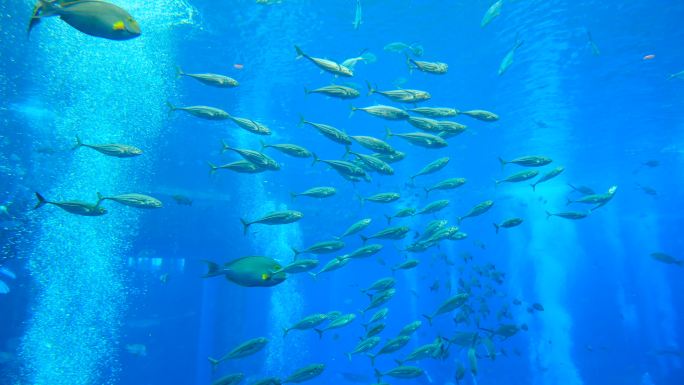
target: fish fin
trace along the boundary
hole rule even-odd
[[[222,147],[221,151],[222,155],[225,151],[228,151],[232,149],[225,141],[226,140],[222,140],[221,143],[222,143]]]
[[[374,368],[374,370],[375,376],[378,382],[379,383],[380,383],[383,375],[382,374],[377,368]]]
[[[105,200],[107,198],[104,196],[99,192],[96,193],[98,199],[96,205],[97,206],[99,206],[101,202]]]
[[[460,225],[463,219],[463,217],[457,217],[457,224]]]
[[[534,193],[535,191],[536,193],[536,183],[530,184],[531,188],[532,187]]]
[[[432,322],[433,318],[434,317],[430,316],[424,314],[423,317],[427,319],[429,323],[430,326],[432,326]]]
[[[349,119],[350,118],[354,115],[354,112],[359,108],[357,108],[352,105],[350,105],[350,109],[351,111],[349,115]]]
[[[324,338],[323,337],[323,335],[324,331],[320,329],[315,328],[314,330],[318,333],[320,339]]]
[[[352,152],[349,145],[345,145],[345,152],[342,157],[343,160],[346,160],[347,158]]]
[[[552,216],[554,215],[548,211],[545,211],[547,216],[547,218],[546,216],[547,220]]]
[[[570,198],[566,198],[566,206],[572,204],[573,202]]]
[[[503,159],[504,158],[498,157],[498,161],[500,162],[502,170],[503,170],[505,166],[508,162]]]
[[[125,24],[122,20],[115,22],[112,26],[112,30],[115,31],[123,31],[127,28],[125,28]]]
[[[306,57],[306,55],[296,44],[294,47],[296,50],[297,54],[296,59],[299,59],[303,57]]]
[[[296,260],[296,259],[301,252],[296,249],[297,248],[291,247],[291,249],[294,253],[294,258],[292,259]]]
[[[496,234],[500,233],[499,232],[500,226],[498,224],[494,223],[493,222],[493,226],[494,226],[496,230]]]
[[[167,100],[166,104],[169,110],[168,114],[171,115],[171,113],[177,110],[178,108],[168,101]]]
[[[393,135],[389,127],[385,127],[386,133],[384,138],[387,139],[392,136],[393,136]]]
[[[177,65],[176,68],[176,77],[179,78],[185,75],[185,74],[180,66]]]
[[[218,169],[218,166],[217,166],[210,162],[208,162],[208,164],[210,168],[209,174],[213,176]]]
[[[347,353],[347,356],[350,362],[352,361],[352,355],[351,353]]]
[[[211,357],[208,357],[208,359],[212,366],[212,371],[215,371],[220,363],[220,361],[215,359]]]
[[[84,145],[81,140],[79,136],[78,135],[74,137],[76,142],[74,146],[73,146],[71,150],[73,151],[83,146],[85,146]]]
[[[202,278],[206,278],[218,276],[222,275],[221,268],[217,263],[210,261],[206,260],[202,260],[202,262],[206,263],[208,269],[207,273],[202,276]]]
[[[316,163],[320,161],[320,158],[314,153],[312,153],[313,160],[311,166],[315,165]]]
[[[246,235],[248,231],[248,229],[251,224],[252,223],[249,223],[242,218],[240,218],[240,220],[243,226],[243,230],[244,235]]]
[[[412,74],[415,66],[412,62],[412,60],[409,56],[409,55],[405,53],[407,64],[409,70],[409,74]]]
[[[296,199],[297,195],[298,194],[294,192],[290,192],[291,200],[294,201]]]
[[[390,223],[391,225],[392,216],[391,216],[384,214],[384,215],[387,219],[388,226]]]
[[[319,274],[312,272],[308,272],[309,275],[315,280],[317,279],[317,275]]]
[[[365,245],[369,238],[363,235],[360,235],[360,237],[362,240],[364,245]]]
[[[430,190],[428,188],[424,187],[423,189],[424,189],[426,196],[425,194],[426,198],[427,198],[429,194]]]
[[[366,81],[367,86],[368,90],[368,92],[367,96],[369,96],[376,92],[376,89],[374,89],[369,81]]]
[[[400,366],[404,365],[403,364],[403,361],[402,361],[398,359],[394,359],[394,362],[398,364]]]
[[[300,114],[299,117],[298,127],[301,127],[304,123],[305,125],[306,121],[303,115]]]
[[[368,354],[369,359],[370,357],[371,362],[371,366],[375,367],[375,359],[377,355]],[[377,372],[377,369],[374,370]],[[377,375],[376,376],[377,378]],[[378,381],[379,383],[379,380]]]
[[[34,210],[39,208],[48,203],[49,203],[40,193],[36,192],[35,191],[35,195],[38,201],[36,205],[34,206]]]
[[[305,95],[309,95],[311,92],[311,91],[307,89],[307,88],[305,85],[304,90]]]
[[[289,332],[291,330],[286,328],[281,328],[283,329],[283,338],[285,338]]]

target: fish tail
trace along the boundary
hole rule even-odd
[[[345,159],[349,156],[348,155],[352,153],[352,152],[349,146],[347,146],[349,145],[345,146],[345,152],[342,158],[342,159],[347,160]]]
[[[463,219],[463,217],[457,217],[457,224],[460,225]]]
[[[376,92],[376,90],[374,89],[369,81],[366,81],[367,86],[368,90],[368,94],[367,95],[369,96]]]
[[[360,239],[361,238],[364,245],[365,245],[369,238],[363,235],[360,235]]]
[[[177,110],[178,108],[171,103],[172,102],[167,101],[166,104],[168,108],[169,109],[168,114],[171,115],[171,113]]]
[[[207,269],[208,269],[207,273],[202,276],[202,278],[208,278],[222,275],[221,269],[219,265],[217,263],[210,261],[206,260],[202,260],[206,265],[207,263]]]
[[[374,370],[375,376],[379,384],[381,381],[382,377],[382,373],[376,368],[374,368]],[[374,358],[372,355],[371,361],[374,365]]]
[[[83,146],[85,146],[84,145],[81,140],[79,136],[77,136],[79,135],[75,136],[75,142],[76,142],[74,146],[73,146],[71,150],[73,151]]]
[[[494,223],[493,222],[493,226],[494,226],[496,230],[496,234],[500,233],[499,232],[500,226],[498,224]]]
[[[176,77],[179,78],[185,75],[185,74],[180,66],[177,65],[176,68]]]
[[[535,191],[536,193],[536,184],[538,183],[534,183],[529,185],[532,187],[534,193]]]
[[[508,162],[503,159],[504,158],[498,157],[498,161],[500,162],[502,170],[503,170],[505,166]]]
[[[360,205],[363,207],[365,202],[365,198],[358,194],[356,194],[356,196],[359,200],[360,201]]]
[[[318,333],[320,339],[324,338],[323,337],[323,335],[324,331],[320,329],[315,328],[314,330]]]
[[[297,54],[296,59],[299,59],[303,57],[306,57],[306,55],[301,49],[301,48],[296,45],[294,47],[296,50]]]
[[[96,193],[98,199],[96,205],[97,206],[99,206],[101,202],[105,200],[107,198],[104,196],[99,192]]]
[[[248,231],[248,229],[251,224],[252,223],[249,223],[242,218],[240,218],[240,220],[243,226],[243,231],[244,235],[246,235]]]
[[[300,128],[304,123],[305,125],[306,121],[303,115],[300,114],[299,116],[299,120],[298,125]]]
[[[566,206],[572,204],[573,202],[570,198],[566,198]]]
[[[377,355],[368,354],[369,359],[370,357],[371,362],[371,366],[375,367],[375,360]],[[377,369],[374,370],[378,373]],[[377,379],[377,375],[376,373],[376,377]],[[379,383],[379,378],[378,381]]]
[[[321,161],[319,157],[314,153],[312,153],[313,159],[311,166],[312,164],[312,166],[316,164],[316,163]]]
[[[393,133],[391,131],[389,127],[385,127],[385,139],[389,138],[389,137],[393,136]]]
[[[36,192],[35,191],[35,195],[38,201],[36,205],[34,206],[34,210],[39,208],[48,203],[49,203],[40,193]]]
[[[218,166],[217,166],[210,162],[208,162],[208,164],[210,168],[209,174],[212,175],[218,170]]]
[[[268,147],[268,146],[261,138],[259,141],[260,142],[260,146],[261,146],[260,150],[262,153],[264,149]]]
[[[387,219],[388,226],[391,222],[392,218],[392,216],[384,214],[384,215]]]
[[[409,72],[411,75],[415,66],[413,63],[412,59],[410,58],[408,54],[405,53],[406,61],[409,71]]]
[[[432,326],[432,322],[433,318],[434,317],[430,316],[424,314],[423,317],[427,319],[429,323],[430,326]]]
[[[428,188],[424,187],[425,194],[426,198],[428,197],[430,190]]]
[[[215,371],[220,363],[220,361],[215,359],[211,357],[208,357],[208,359],[212,366],[212,371]]]
[[[285,328],[283,328],[283,338],[285,338],[289,332],[289,329]]]
[[[317,279],[317,275],[319,274],[313,272],[309,272],[309,275],[315,280]]]
[[[352,361],[352,354],[350,353],[348,353],[346,354],[350,362]]]
[[[546,216],[547,220],[552,216],[554,215],[548,211],[545,211],[545,212],[547,216],[547,218]]]
[[[355,107],[352,105],[350,105],[350,109],[351,111],[349,115],[349,118],[351,118],[354,114],[355,111],[359,109],[360,108]]]
[[[296,259],[301,252],[295,248],[293,247],[291,247],[291,249],[294,253],[294,258],[292,259],[295,259],[296,261]]]
[[[396,359],[393,361],[398,364],[400,366],[402,366],[404,362],[402,360]]]
[[[298,194],[294,192],[290,192],[291,200],[294,201],[296,199],[297,195]]]
[[[225,153],[223,152],[233,149],[224,141],[226,140],[223,140],[221,141],[222,145],[221,153]]]

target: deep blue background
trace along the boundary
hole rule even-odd
[[[353,31],[354,1],[286,1],[267,7],[244,0],[225,4],[195,1],[202,26],[174,29],[178,62],[187,72],[217,72],[236,77],[242,86],[229,90],[212,89],[186,78],[175,80],[173,67],[168,70],[168,82],[178,82],[174,103],[212,105],[268,125],[276,134],[265,142],[293,142],[314,150],[322,159],[339,159],[345,150],[316,133],[310,126],[298,127],[299,115],[346,130],[349,134],[383,136],[385,125],[401,133],[415,130],[404,122],[385,122],[357,111],[350,119],[348,107],[390,103],[380,96],[362,97],[350,102],[303,94],[303,88],[350,82],[365,90],[365,80],[389,90],[399,78],[407,78],[406,87],[429,90],[433,99],[424,105],[493,110],[502,117],[498,123],[482,123],[466,117],[454,119],[469,126],[469,132],[450,140],[448,149],[428,150],[412,147],[395,137],[390,143],[408,154],[393,177],[374,176],[373,183],[352,185],[323,166],[269,152],[282,163],[282,170],[255,176],[221,172],[209,178],[207,161],[228,163],[238,156],[220,153],[220,139],[256,149],[260,138],[248,135],[232,124],[205,122],[177,112],[168,119],[169,135],[159,138],[152,194],[163,199],[166,209],[144,214],[131,256],[156,257],[166,260],[160,269],[143,262],[130,266],[129,309],[123,324],[121,344],[146,344],[148,356],[139,357],[120,351],[120,384],[209,383],[210,369],[205,356],[221,354],[242,341],[262,335],[280,339],[269,314],[286,311],[273,307],[269,294],[286,286],[263,289],[241,288],[218,278],[202,281],[202,259],[226,261],[239,256],[263,253],[268,245],[256,245],[243,236],[238,217],[256,218],[258,202],[243,193],[253,184],[261,184],[269,200],[306,213],[299,225],[298,248],[332,237],[363,216],[375,218],[368,232],[383,229],[385,215],[404,205],[425,206],[422,189],[405,186],[408,177],[430,161],[447,154],[452,159],[446,171],[417,180],[420,187],[453,175],[469,178],[467,185],[452,193],[433,193],[433,199],[451,198],[451,205],[438,216],[453,221],[483,199],[497,201],[491,213],[463,224],[468,240],[419,255],[423,263],[411,273],[397,273],[399,294],[389,304],[392,313],[383,337],[391,338],[405,324],[434,309],[447,294],[430,292],[429,285],[458,273],[434,258],[443,251],[456,260],[463,251],[519,277],[500,289],[534,303],[544,293],[544,269],[522,255],[529,249],[513,247],[534,242],[533,222],[552,230],[562,219],[545,220],[544,210],[565,210],[557,192],[565,182],[590,186],[602,192],[615,183],[620,189],[612,202],[589,218],[559,229],[558,238],[573,235],[575,251],[552,248],[540,251],[546,259],[580,257],[560,264],[571,267],[559,303],[571,317],[572,363],[585,383],[639,384],[647,371],[656,384],[680,384],[684,378],[681,357],[652,355],[655,350],[670,347],[682,351],[682,268],[654,263],[647,254],[657,250],[684,257],[682,205],[684,130],[684,79],[667,80],[667,75],[684,69],[682,20],[684,4],[673,1],[633,1],[628,5],[596,1],[512,1],[485,30],[478,25],[489,4],[482,1],[363,1],[363,25]],[[29,77],[33,46],[23,40],[24,19],[10,5],[3,5],[2,58],[0,62],[3,171],[0,175],[3,192],[20,214],[33,202],[30,193],[39,180],[49,180],[69,153],[41,154],[35,150],[48,143],[36,133],[26,132],[20,107],[38,103],[51,113],[48,101],[26,92],[37,79]],[[333,340],[332,333],[321,341],[314,333],[291,333],[285,349],[291,366],[278,373],[266,372],[265,353],[223,365],[220,371],[282,376],[310,362],[327,362],[326,374],[311,384],[341,381],[340,372],[360,373],[375,381],[365,357],[355,357],[351,366],[343,354],[351,350],[362,333],[359,319]],[[367,302],[357,289],[389,273],[387,268],[367,259],[315,281],[304,275],[290,277],[302,299],[297,316],[333,310],[356,311]],[[547,369],[536,360],[539,342],[555,343],[541,335],[518,335],[500,346],[521,352],[492,362],[481,359],[480,383],[540,384]],[[567,167],[563,176],[539,186],[536,199],[520,198],[534,193],[490,182],[503,176],[496,158],[540,153]],[[13,352],[31,303],[30,279],[22,277],[0,301],[0,351]],[[335,79],[295,56],[294,43],[312,55],[341,61],[366,49],[377,56],[377,63],[357,65],[354,79]],[[381,49],[392,41],[419,42],[425,49],[424,59],[450,63],[448,75],[409,74],[403,56]],[[22,276],[31,223],[2,231],[5,264]],[[421,362],[436,383],[453,382],[454,357],[465,363],[465,354],[454,351],[446,362]],[[338,195],[322,202],[300,198],[291,204],[289,193],[320,185],[336,186]],[[426,323],[405,351],[454,331],[446,318],[430,329]],[[401,205],[360,205],[355,196],[385,191],[402,191]],[[497,77],[498,65],[518,35],[525,41],[508,73]],[[490,223],[512,216],[525,216],[525,225],[496,236]],[[382,257],[391,266],[402,259],[401,243],[386,242]],[[181,192],[195,200],[191,207],[175,205],[170,195]],[[593,57],[584,31],[589,30],[602,55]],[[286,243],[275,229],[261,229],[274,244]],[[9,361],[1,375],[14,379],[17,362]],[[416,232],[432,217],[406,221]],[[647,196],[636,183],[656,188],[658,197]],[[661,161],[654,169],[639,166],[650,158]],[[287,261],[292,253],[283,247],[275,257]],[[385,371],[393,365],[390,358],[382,358],[378,366]],[[533,317],[530,330],[542,329],[541,320]],[[169,272],[170,282],[162,286],[157,277]],[[352,250],[362,242],[351,238],[346,249]],[[490,307],[495,310],[503,300],[495,298]],[[646,54],[656,54],[654,61],[641,60]],[[58,20],[48,20],[39,28],[48,28]],[[417,313],[402,304],[417,303]],[[185,269],[175,267],[183,258]]]

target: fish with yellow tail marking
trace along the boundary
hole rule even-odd
[[[57,16],[72,27],[88,35],[113,40],[127,40],[140,36],[141,30],[136,20],[125,10],[113,4],[104,1],[96,0],[67,1],[57,0],[50,1],[46,0],[40,0],[34,7],[32,16],[29,22],[28,33],[44,18]]]
[[[208,270],[203,278],[215,277],[223,275],[228,280],[241,286],[250,287],[269,287],[277,285],[283,282],[288,277],[285,273],[281,271],[282,267],[277,261],[272,258],[261,256],[249,256],[236,259],[222,265],[209,261],[202,261],[207,264]]]

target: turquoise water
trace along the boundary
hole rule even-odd
[[[675,2],[503,1],[499,16],[482,28],[489,1],[361,1],[361,13],[355,1],[283,1],[279,3],[116,0],[139,22],[143,35],[123,42],[84,35],[56,17],[43,20],[26,40],[26,25],[33,3],[26,1],[1,4],[0,98],[0,179],[2,187],[0,222],[0,384],[209,384],[227,374],[244,373],[244,385],[272,375],[282,380],[307,364],[325,364],[324,372],[306,383],[376,383],[375,369],[386,373],[416,348],[437,341],[430,358],[406,362],[423,372],[413,380],[382,376],[387,383],[451,384],[680,384],[684,378],[682,338],[682,266],[657,260],[650,253],[665,253],[676,261],[684,258],[682,192],[684,74],[684,55],[681,51],[683,4]],[[222,263],[258,254],[288,264],[297,250],[337,237],[362,217],[373,221],[360,235],[369,236],[388,227],[385,217],[407,207],[419,209],[440,198],[450,201],[439,213],[392,219],[391,225],[410,228],[404,239],[369,239],[383,250],[316,278],[297,272],[273,287],[244,287],[223,278],[204,278],[207,260]],[[371,181],[350,182],[325,165],[266,148],[281,170],[250,174],[219,170],[210,176],[208,163],[220,165],[242,159],[237,153],[222,153],[222,144],[260,151],[261,143],[297,143],[325,160],[353,160],[344,148],[301,120],[331,125],[350,134],[378,137],[406,155],[392,166],[394,174],[369,173]],[[407,109],[431,107],[492,111],[500,118],[488,123],[463,114],[443,119],[468,126],[444,148],[426,149],[385,133],[420,132],[405,120],[390,121],[349,109],[378,104]],[[374,363],[362,354],[347,357],[367,331],[364,327],[376,309],[362,313],[370,298],[359,291],[382,277],[396,278],[395,295],[380,307],[389,310],[375,353],[413,320],[423,323],[398,352],[378,356]],[[98,194],[140,193],[159,199],[164,207],[147,211],[105,200],[106,215],[94,217],[73,215],[50,204],[34,211],[35,191],[54,201],[80,200],[95,203]],[[272,135],[254,135],[230,121],[209,121],[167,108],[167,101],[177,106],[208,105],[268,126]],[[313,330],[282,332],[307,315],[336,311],[356,316],[349,325],[319,335]],[[582,198],[568,184],[602,193],[617,185],[613,199],[577,221],[545,214],[587,210],[595,206],[566,202]],[[434,219],[459,228],[461,240],[442,239],[423,252],[408,252]],[[72,152],[75,135],[87,143],[124,143],[144,150],[141,156],[121,160],[84,147]],[[340,62],[360,56],[352,77],[335,76],[296,56],[295,44],[308,55]],[[254,220],[270,212],[289,209],[303,212],[303,219],[287,225],[253,225],[245,236],[239,219]],[[214,372],[206,357],[221,357],[242,342],[261,336],[270,341],[254,355],[225,361]],[[430,101],[402,104],[377,94],[368,95],[367,83],[380,90],[414,89],[430,92]],[[529,182],[493,183],[519,171],[539,170],[539,176],[561,165],[565,171],[531,190]],[[176,74],[177,65],[189,73],[218,73],[238,80],[238,88],[215,88]],[[356,88],[361,95],[347,100],[303,92],[331,84]],[[554,160],[544,167],[501,166],[497,158],[509,160],[533,154]],[[351,235],[340,251],[317,255],[321,266],[364,245],[359,235]],[[466,304],[435,317],[431,326],[426,317],[457,292],[468,294]],[[407,58],[448,64],[448,73],[439,75],[409,69]],[[423,188],[456,176],[468,180],[461,188],[426,193]],[[289,196],[316,186],[335,187],[336,195],[323,199]],[[435,173],[409,179],[428,163],[449,156],[448,165]],[[359,200],[380,192],[398,192],[399,200],[383,204]],[[489,199],[495,203],[485,214],[459,221],[473,206]],[[492,224],[521,217],[521,225],[496,231]],[[416,268],[392,271],[409,258],[419,262]],[[396,52],[384,47],[395,41],[413,47]],[[504,325],[515,330],[511,337],[491,332]],[[517,41],[510,67],[498,74]],[[372,153],[355,142],[349,148],[355,152]]]

